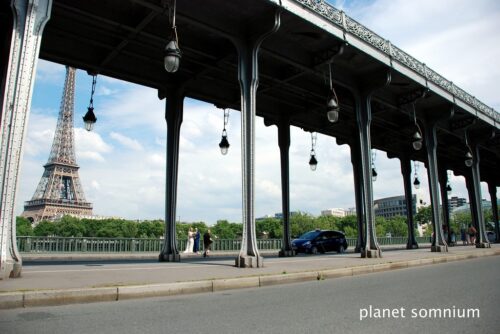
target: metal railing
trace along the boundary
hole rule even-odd
[[[361,40],[387,55],[390,60],[391,68],[393,61],[397,61],[406,67],[417,73],[425,80],[426,86],[430,82],[450,93],[452,98],[451,102],[455,103],[455,98],[459,99],[470,106],[478,112],[493,120],[495,127],[500,120],[500,113],[479,100],[439,74],[412,56],[395,46],[389,41],[385,39],[350,17],[340,10],[336,8],[325,0],[294,0],[310,10],[323,17],[342,29],[344,36],[344,40],[347,42],[346,36],[351,35],[355,36]]]
[[[19,251],[23,253],[75,253],[79,252],[100,253],[141,252],[161,252],[163,244],[163,239],[137,238],[109,238],[87,237],[48,237],[26,236],[17,236],[17,242]],[[211,247],[212,251],[239,251],[241,247],[241,240],[233,239],[215,239]],[[258,250],[279,250],[282,246],[282,239],[257,239]],[[401,245],[406,244],[407,237],[381,237],[377,238],[379,245]],[[186,248],[187,240],[177,240],[178,249],[181,253]],[[417,243],[430,243],[430,237],[416,237]],[[356,238],[346,238],[350,248],[356,246]],[[203,251],[203,243],[200,239],[200,251]]]

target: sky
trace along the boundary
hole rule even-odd
[[[159,100],[155,90],[98,75],[94,105],[97,121],[93,132],[84,131],[82,118],[90,100],[91,76],[78,69],[75,95],[75,141],[77,162],[80,167],[79,174],[87,201],[93,202],[94,214],[132,219],[164,219],[165,203],[166,127],[164,116],[165,100]],[[500,98],[497,81],[500,76],[500,2],[493,0],[421,0],[417,1],[397,0],[338,0],[330,3],[410,54],[493,108],[500,111]],[[203,102],[186,98],[181,132],[177,208],[177,219],[184,222],[203,221],[211,225],[221,218],[237,223],[242,221],[240,112],[231,110],[227,129],[230,146],[227,156],[221,155],[218,145],[223,127],[223,111]],[[290,154],[290,210],[319,215],[324,209],[354,207],[354,186],[348,146],[338,146],[333,138],[319,135],[315,153],[319,163],[316,171],[312,172],[308,164],[311,145],[310,133],[292,127]],[[65,66],[40,60],[38,65],[22,165],[15,213],[21,214],[24,201],[30,200],[41,177],[50,152],[61,99],[65,73]],[[281,213],[281,194],[279,152],[276,126],[265,127],[261,118],[257,118],[256,136],[255,217]],[[404,194],[399,161],[387,158],[385,152],[376,151],[375,163],[379,176],[374,185],[374,199]],[[464,178],[451,176],[452,196],[467,197]],[[421,163],[418,169],[422,196],[429,202],[425,167]],[[482,197],[490,200],[486,185],[482,184]]]

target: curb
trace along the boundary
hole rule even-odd
[[[9,309],[25,307],[48,306],[109,301],[115,301],[131,299],[214,292],[228,290],[250,288],[256,288],[276,285],[328,279],[350,276],[354,276],[378,272],[395,270],[428,265],[472,259],[482,257],[500,255],[500,249],[493,250],[489,249],[478,253],[461,254],[431,258],[390,262],[386,263],[334,269],[266,275],[224,279],[217,279],[201,281],[115,287],[33,291],[0,293],[0,309]]]

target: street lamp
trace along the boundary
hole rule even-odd
[[[473,158],[472,154],[469,149],[465,155],[465,164],[467,167],[471,167],[473,164]]]
[[[83,120],[85,125],[85,129],[88,131],[92,131],[95,123],[96,123],[97,119],[93,111],[95,109],[92,107],[88,107],[88,110],[86,114],[84,115]]]
[[[420,127],[417,121],[416,114],[415,102],[413,102],[412,105],[412,111],[413,121],[415,125],[416,129],[416,131],[413,135],[412,140],[412,145],[414,149],[418,151],[422,148],[423,144],[422,132]]]
[[[376,153],[375,149],[374,151],[373,149],[371,153],[372,155],[372,180],[374,183],[377,179],[378,174],[375,167]]]
[[[165,70],[169,73],[174,73],[178,70],[180,63],[181,56],[181,52],[178,45],[178,37],[176,29],[175,21],[176,9],[176,0],[173,0],[173,5],[169,6],[169,21],[171,24],[171,35],[169,40],[165,48],[164,53],[164,64]]]
[[[419,189],[420,187],[420,182],[418,176],[415,176],[415,178],[413,184],[415,188],[415,189]]]
[[[421,134],[419,130],[417,130],[414,134],[413,136],[412,145],[415,150],[417,150],[417,151],[421,149],[423,145],[423,140]]]
[[[317,138],[317,134],[315,132],[311,132],[311,150],[309,164],[311,170],[314,171],[318,168],[317,167],[318,162],[315,156],[315,150]]]
[[[449,179],[450,179],[450,174],[447,170],[447,184],[446,189],[447,193],[451,193],[452,189],[452,187],[451,187]]]
[[[225,109],[224,110],[224,126],[223,128],[221,141],[219,144],[219,146],[221,150],[222,155],[226,155],[228,152],[229,147],[230,145],[227,139],[227,135],[226,126],[228,122],[229,114],[229,110]]]
[[[311,156],[309,161],[310,169],[313,171],[315,171],[317,167],[318,162],[313,152],[311,152]]]
[[[415,160],[414,163],[414,180],[413,184],[416,190],[420,188],[420,182],[418,176],[418,168],[419,166],[417,162]]]
[[[94,113],[93,102],[93,96],[95,92],[96,82],[96,74],[92,75],[92,82],[91,95],[87,113],[84,115],[83,119],[86,131],[92,131],[95,123],[96,123],[97,119]]]
[[[334,123],[338,122],[339,118],[339,114],[340,108],[338,98],[332,84],[332,76],[331,63],[329,63],[329,82],[330,94],[327,100],[327,117],[329,121],[329,122]]]

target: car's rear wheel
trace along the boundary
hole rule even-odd
[[[338,251],[338,253],[342,254],[345,253],[345,249],[343,245],[340,245]]]
[[[312,247],[310,251],[311,254],[316,254],[314,255],[318,254],[318,250],[317,247]]]

